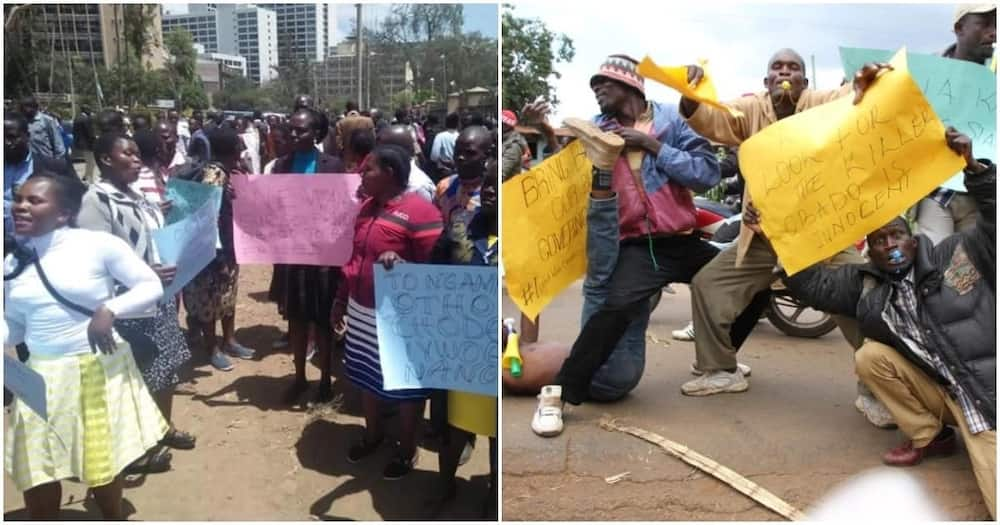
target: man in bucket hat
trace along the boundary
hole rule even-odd
[[[674,106],[646,100],[643,80],[636,71],[637,61],[625,55],[610,55],[589,82],[601,111],[592,121],[569,118],[563,123],[583,144],[586,154],[593,164],[591,204],[611,208],[606,220],[617,221],[618,236],[617,253],[597,253],[589,247],[588,260],[615,258],[613,271],[602,280],[589,278],[585,284],[585,323],[553,383],[543,387],[532,423],[533,432],[544,437],[558,435],[562,429],[562,401],[578,405],[587,399],[591,383],[628,331],[644,331],[649,315],[648,298],[669,282],[689,282],[698,269],[714,257],[718,250],[694,234],[695,214],[691,190],[702,192],[719,183],[719,166],[710,144],[690,129]],[[592,300],[595,295],[603,296],[603,301]]]

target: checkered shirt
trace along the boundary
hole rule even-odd
[[[939,355],[930,351],[923,336],[917,310],[917,296],[913,279],[914,273],[911,269],[909,274],[903,279],[894,284],[892,299],[883,312],[882,317],[892,331],[901,338],[913,353],[940,373],[949,382],[949,390],[960,406],[971,433],[975,434],[992,429],[990,425],[975,406],[975,402],[956,380]]]

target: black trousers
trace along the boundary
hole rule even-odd
[[[631,322],[639,313],[643,303],[668,283],[689,283],[701,268],[719,253],[718,249],[694,235],[658,238],[627,240],[621,243],[616,267],[610,279],[608,297],[602,308],[586,322],[556,377],[556,383],[562,387],[562,400],[572,404],[585,402],[592,377],[608,359]],[[733,344],[741,344],[749,335],[767,304],[767,292],[756,297],[733,326]]]

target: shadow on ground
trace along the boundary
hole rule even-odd
[[[59,516],[59,521],[99,521],[103,519],[102,515],[95,501],[91,497],[87,499],[64,503],[60,509]],[[4,513],[4,521],[27,521],[31,519],[26,508],[21,508]],[[136,513],[136,508],[127,498],[123,498],[122,505],[124,514],[126,519]]]
[[[457,496],[435,516],[430,502],[438,485],[438,472],[416,469],[401,480],[389,481],[382,478],[382,467],[388,463],[393,453],[392,446],[384,445],[373,455],[355,464],[348,463],[346,456],[349,446],[363,434],[363,426],[356,424],[348,424],[322,419],[318,419],[306,425],[296,446],[296,453],[302,467],[332,476],[349,476],[348,480],[314,502],[309,509],[310,514],[322,520],[342,521],[350,519],[338,514],[338,501],[352,494],[367,492],[371,497],[373,508],[383,520],[432,520],[466,521],[483,519],[483,502],[488,492],[488,476],[475,476],[470,480],[457,478]],[[386,443],[396,442],[398,427],[395,418],[386,422]],[[436,459],[424,458],[423,465],[430,459],[436,465]],[[420,450],[421,455],[432,454],[426,450]]]

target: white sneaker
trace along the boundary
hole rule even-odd
[[[538,435],[544,437],[551,437],[559,435],[563,429],[562,412],[561,385],[548,385],[543,387],[538,397],[539,403],[533,417],[531,425],[533,431]]]
[[[873,396],[859,395],[856,399],[855,406],[867,419],[871,424],[879,428],[888,429],[896,428],[897,426],[892,415],[881,401]]]
[[[752,370],[750,366],[742,363],[738,363],[738,370],[742,373],[744,377],[750,377]],[[692,362],[690,366],[690,371],[692,375],[701,376],[705,373],[697,367],[697,362]]]
[[[677,330],[672,331],[672,335],[673,339],[681,341],[694,341],[694,332],[693,321],[689,321],[689,322],[683,329]]]
[[[681,388],[683,394],[690,396],[706,396],[721,393],[733,393],[744,392],[749,388],[749,384],[739,369],[732,373],[725,371],[718,371],[710,372],[683,384]]]

